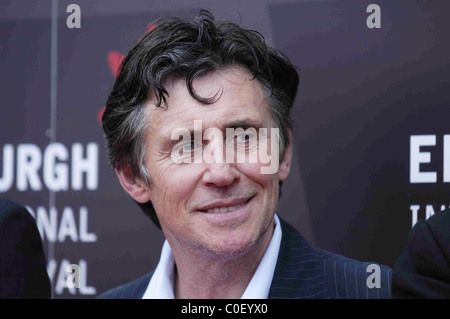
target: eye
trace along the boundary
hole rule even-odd
[[[236,137],[237,141],[242,141],[246,142],[250,140],[250,136],[247,134],[241,134],[237,136]]]
[[[256,134],[252,132],[244,132],[246,133],[238,134],[235,137],[235,146],[239,149],[244,149],[248,150],[253,148],[256,146],[257,138]]]
[[[196,146],[195,142],[188,142],[190,143],[185,143],[180,146],[181,151],[184,153],[191,152],[195,150]]]
[[[172,150],[171,155],[172,160],[176,163],[189,163],[193,162],[194,156],[196,154],[200,151],[201,152],[203,147],[201,144],[195,143],[195,141],[187,141],[185,142],[181,142],[175,145]]]

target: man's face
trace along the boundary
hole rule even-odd
[[[225,162],[225,152],[223,161],[194,163],[178,163],[173,160],[172,153],[180,140],[171,138],[173,131],[181,128],[194,131],[194,121],[201,121],[203,133],[209,128],[219,128],[226,137],[226,128],[238,126],[243,128],[254,127],[257,132],[260,127],[269,129],[273,127],[272,118],[260,84],[257,80],[251,80],[251,75],[242,68],[234,67],[206,75],[194,81],[194,89],[199,96],[210,97],[219,92],[220,97],[215,103],[208,105],[202,104],[191,97],[186,87],[185,79],[172,78],[165,83],[168,93],[167,108],[155,107],[152,99],[148,103],[147,108],[149,119],[148,132],[146,136],[146,164],[150,177],[150,185],[144,185],[139,197],[134,198],[141,202],[151,200],[166,238],[172,247],[192,248],[207,254],[224,257],[240,255],[249,251],[260,239],[271,236],[273,228],[273,218],[278,200],[279,188],[279,181],[285,179],[289,172],[291,153],[288,144],[285,158],[280,162],[280,167],[275,174],[261,174],[261,166],[268,166],[259,160],[255,163]],[[188,151],[200,146],[194,144],[182,145],[182,149]],[[218,140],[202,140],[203,145],[218,142]]]

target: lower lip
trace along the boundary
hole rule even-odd
[[[245,214],[248,210],[248,207],[253,197],[252,197],[243,204],[232,211],[228,212],[218,212],[214,213],[212,212],[210,213],[206,211],[197,211],[206,217],[223,222],[230,222],[239,218],[245,216]]]

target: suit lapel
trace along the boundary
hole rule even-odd
[[[282,230],[282,239],[277,263],[268,298],[330,298],[326,280],[323,262],[315,251],[300,234],[300,233],[287,223],[280,219]]]

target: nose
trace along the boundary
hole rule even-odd
[[[208,168],[206,170],[203,175],[202,180],[205,185],[212,186],[223,187],[231,185],[239,181],[240,177],[240,173],[233,164],[228,163],[224,162],[225,163],[218,163],[208,164]]]

